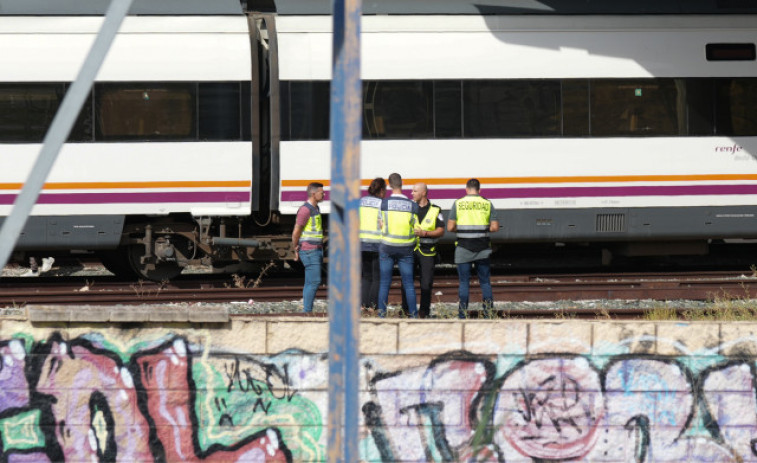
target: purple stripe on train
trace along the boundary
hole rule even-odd
[[[746,195],[757,194],[757,185],[748,184],[746,185],[729,185],[637,186],[597,187],[562,187],[540,188],[488,188],[482,187],[481,194],[488,199],[538,198],[612,197],[643,196],[678,196],[729,195]],[[430,200],[449,199],[457,199],[465,195],[465,188],[453,189],[434,189],[432,184],[429,188],[429,196]],[[303,201],[307,199],[305,191],[284,191],[281,196],[282,201]],[[410,191],[406,191],[406,195],[410,196]],[[325,198],[328,199],[328,191]]]
[[[133,203],[214,203],[237,202],[250,202],[250,192],[145,192],[138,193],[44,193],[39,196],[36,204],[110,204]],[[12,205],[18,195],[12,194],[0,195],[0,205]]]

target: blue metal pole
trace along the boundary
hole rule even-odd
[[[75,80],[67,92],[43,141],[43,145],[34,165],[15,202],[10,214],[5,220],[0,231],[0,269],[6,265],[20,234],[52,168],[60,150],[70,132],[91,88],[95,78],[120,27],[129,10],[133,0],[113,0],[107,12],[102,26]]]
[[[329,362],[328,457],[330,463],[354,463],[358,461],[359,359],[360,275],[359,226],[360,182],[360,156],[362,92],[360,76],[360,32],[361,0],[333,0],[333,72],[331,86],[330,124],[331,136],[331,179],[329,229],[329,324],[330,331]]]

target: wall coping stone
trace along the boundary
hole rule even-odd
[[[230,322],[230,316],[227,308],[220,306],[152,306],[26,306],[26,320],[32,323],[82,322],[91,323],[136,323],[153,322],[157,323],[166,322],[213,323],[226,323]],[[17,314],[6,315],[0,313],[0,319],[24,320]]]

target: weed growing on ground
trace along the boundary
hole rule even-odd
[[[258,277],[254,280],[248,280],[247,276],[235,273],[231,275],[232,279],[232,284],[224,283],[224,287],[229,288],[237,288],[242,289],[259,287],[265,276],[272,268],[276,266],[276,261],[269,261],[260,271]]]
[[[262,268],[258,276],[254,282],[252,284],[252,288],[257,288],[262,282],[263,278],[270,270],[276,266],[276,262],[272,260],[271,260]]]
[[[656,321],[677,320],[679,319],[678,312],[675,308],[671,307],[666,303],[661,303],[663,305],[649,309],[644,312],[644,319],[650,321]]]
[[[596,316],[597,319],[608,320],[612,319],[612,317],[609,310],[605,307],[600,307]]]
[[[136,284],[134,284],[130,285],[130,286],[135,293],[138,298],[144,297],[146,290],[144,286],[144,280],[140,279],[139,279]]]
[[[138,298],[147,297],[159,294],[162,290],[168,286],[169,282],[168,280],[163,280],[157,284],[156,290],[154,292],[149,289],[149,287],[145,286],[145,281],[141,279],[137,283],[130,286],[135,293]],[[92,286],[88,284],[89,288]]]
[[[724,291],[723,293],[714,295],[710,304],[704,310],[696,311],[689,316],[694,320],[741,321],[750,321],[757,320],[757,301],[750,294],[747,287],[743,286],[744,295],[734,296]]]
[[[244,275],[240,275],[235,273],[231,275],[232,279],[232,284],[224,283],[225,288],[235,288],[242,289],[247,288],[247,277]]]
[[[704,307],[681,310],[677,310],[666,305],[662,307],[656,307],[645,312],[645,319],[652,321],[679,320],[692,321],[757,321],[757,300],[752,297],[747,288],[743,287],[744,295],[734,295],[724,291],[719,294],[714,294]]]

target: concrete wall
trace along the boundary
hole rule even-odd
[[[362,323],[361,455],[364,461],[550,462],[555,461],[623,462],[722,462],[757,461],[756,323],[723,323],[527,321],[370,321]],[[318,462],[326,459],[327,363],[328,325],[325,320],[237,318],[226,324],[90,323],[32,323],[23,319],[0,319],[0,462]]]

